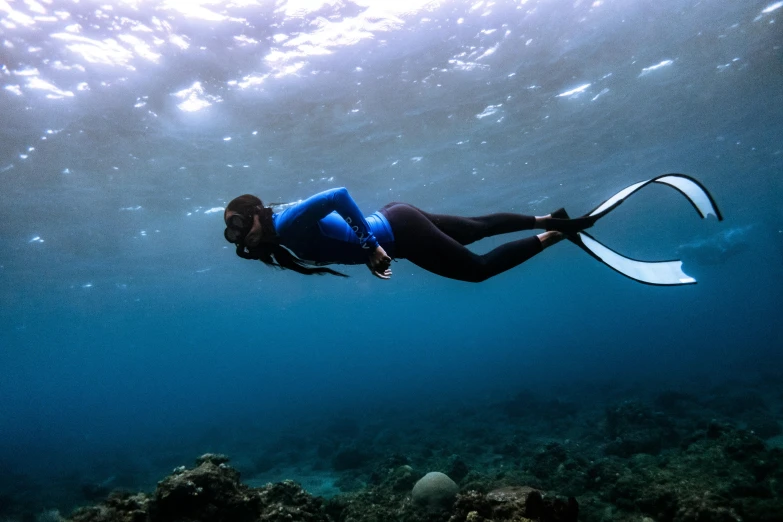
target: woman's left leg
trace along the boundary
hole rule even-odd
[[[519,220],[516,224],[529,227],[520,229],[503,222],[503,219],[490,216],[475,218],[461,218],[449,216],[439,224],[446,227],[462,224],[475,229],[464,235],[460,230],[450,230],[456,237],[449,234],[430,219],[430,215],[410,205],[399,203],[388,205],[380,210],[387,218],[394,232],[396,257],[405,258],[426,270],[445,277],[470,282],[480,282],[519,265],[562,237],[559,233],[549,232],[504,244],[483,255],[476,254],[465,247],[460,240],[468,243],[489,235],[528,229],[535,218],[526,215],[527,220]]]
[[[426,217],[430,222],[447,235],[463,245],[468,245],[478,240],[497,235],[528,230],[541,229],[546,229],[550,223],[552,215],[534,216],[512,213],[496,213],[473,217],[467,217],[430,213],[408,204],[395,202],[387,205],[382,210],[397,205],[405,205],[414,209]]]
[[[465,246],[479,240],[496,235],[536,229],[536,217],[512,213],[498,213],[473,217],[466,217],[429,213],[417,208],[432,223],[443,232]]]

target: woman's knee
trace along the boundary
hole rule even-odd
[[[471,283],[480,283],[485,281],[491,277],[491,274],[480,272],[475,272],[462,279],[463,281]]]
[[[480,283],[492,277],[495,273],[482,256],[474,254],[470,258],[469,262],[463,262],[447,267],[439,267],[444,273],[440,274],[453,279],[473,283]]]

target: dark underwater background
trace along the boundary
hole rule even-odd
[[[118,2],[0,1],[0,520],[31,520],[37,513],[94,503],[114,488],[150,491],[163,476],[207,451],[226,453],[250,485],[293,478],[314,495],[332,496],[373,486],[372,471],[393,454],[420,471],[445,470],[458,458],[477,477],[502,481],[499,468],[523,470],[528,484],[578,498],[589,521],[656,514],[572,479],[603,458],[629,468],[638,455],[672,458],[711,423],[759,438],[768,461],[781,462],[783,407],[781,316],[783,285],[783,3],[769,0],[346,2]],[[222,210],[231,198],[250,191],[268,202],[294,202],[326,189],[344,185],[367,215],[390,201],[404,201],[432,212],[471,215],[505,211],[542,215],[564,205],[573,216],[585,213],[624,187],[669,171],[693,175],[709,189],[726,219],[702,219],[679,193],[663,187],[647,187],[601,221],[590,233],[624,255],[645,260],[681,259],[697,285],[666,287],[644,286],[614,272],[564,241],[519,267],[478,285],[438,278],[401,259],[390,282],[377,280],[364,266],[338,267],[352,277],[308,277],[239,259],[223,238]],[[635,418],[655,419],[618,433],[615,413],[629,410]],[[562,468],[564,451],[586,455],[583,467]],[[516,236],[484,240],[470,248],[484,252]],[[782,486],[765,475],[773,508]],[[550,451],[555,466],[535,467],[535,457]],[[732,505],[743,520],[768,519]]]

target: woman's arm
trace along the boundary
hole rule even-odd
[[[372,233],[366,220],[345,187],[327,190],[312,196],[296,206],[289,209],[281,215],[285,222],[279,225],[284,226],[308,226],[315,223],[335,211],[343,218],[356,235],[362,248],[368,250],[368,255],[373,252],[379,247],[379,243]]]
[[[280,214],[277,225],[278,230],[285,229],[291,232],[298,227],[308,227],[316,225],[318,221],[335,211],[342,217],[357,237],[361,247],[367,251],[368,257],[367,265],[375,277],[388,280],[392,274],[390,269],[391,259],[380,245],[377,239],[371,232],[366,220],[353,199],[345,188],[336,188],[319,193]]]

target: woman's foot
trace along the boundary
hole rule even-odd
[[[536,217],[536,227],[549,231],[556,231],[568,234],[575,234],[593,226],[598,217],[586,215],[578,218],[570,218],[564,208],[561,208],[546,216]]]
[[[566,238],[565,234],[555,231],[548,231],[537,235],[538,238],[542,246],[542,249],[545,249],[561,241]]]
[[[552,218],[561,219],[571,219],[564,208],[560,208],[550,214],[543,216],[535,216],[535,228],[547,230],[552,222],[548,221]]]

